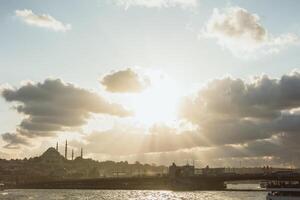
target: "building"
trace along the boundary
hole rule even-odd
[[[195,175],[195,167],[187,164],[188,165],[180,166],[176,166],[176,165],[174,162],[169,168],[169,175],[171,178],[180,177],[190,177]]]
[[[206,166],[206,167],[202,169],[202,175],[206,175],[213,176],[223,175],[225,172],[225,168],[211,168],[208,166]]]

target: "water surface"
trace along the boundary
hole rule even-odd
[[[137,200],[265,200],[266,192],[240,192],[218,191],[207,191],[185,192],[162,191],[128,190],[7,190],[0,193],[0,199],[7,200],[73,200]]]

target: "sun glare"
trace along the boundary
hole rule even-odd
[[[159,79],[154,82],[150,87],[141,93],[136,95],[133,100],[133,106],[135,113],[136,120],[144,124],[149,126],[155,123],[163,122],[166,123],[171,122],[176,119],[177,113],[177,106],[179,99],[178,89],[177,89],[175,84],[170,80],[166,78],[162,78],[164,79]]]

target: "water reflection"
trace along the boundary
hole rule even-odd
[[[0,199],[9,200],[41,200],[45,199],[54,200],[97,200],[101,199],[114,200],[197,200],[256,200],[265,199],[266,193],[264,192],[239,192],[217,191],[207,191],[185,192],[161,191],[146,191],[124,190],[8,190],[0,193]]]

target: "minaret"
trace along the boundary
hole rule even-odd
[[[81,147],[81,152],[80,157],[83,158],[83,149]]]
[[[66,139],[65,150],[65,159],[67,159],[67,144],[68,146],[67,141]]]
[[[72,148],[72,161],[74,158],[74,150]]]
[[[56,144],[56,151],[58,151],[58,141]]]

